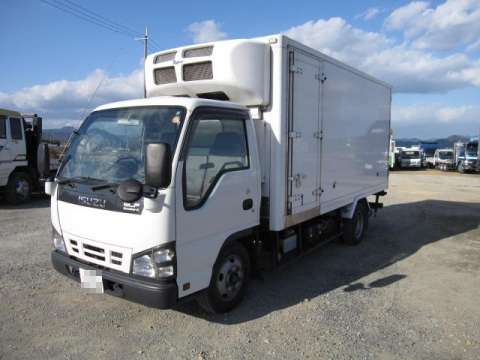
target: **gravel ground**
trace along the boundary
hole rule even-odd
[[[385,208],[371,221],[368,236],[360,246],[350,247],[335,243],[252,281],[247,297],[240,307],[227,315],[209,316],[194,304],[186,304],[174,310],[163,311],[151,309],[110,296],[84,293],[77,284],[56,273],[50,265],[49,199],[40,197],[20,208],[10,208],[0,201],[0,234],[2,249],[0,253],[0,359],[112,359],[247,359],[254,358],[403,359],[407,358],[480,359],[480,285],[480,176],[430,171],[403,171],[391,173],[389,195],[385,198]]]

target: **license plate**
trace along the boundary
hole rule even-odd
[[[99,294],[103,294],[104,291],[102,275],[100,271],[96,270],[90,270],[79,268],[80,279],[81,283],[81,288],[85,289],[89,292]]]

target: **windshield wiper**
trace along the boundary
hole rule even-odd
[[[118,187],[118,184],[116,183],[103,183],[105,184],[101,184],[93,186],[91,188],[92,191],[96,191],[105,189],[109,189]]]
[[[98,181],[99,180],[94,178],[81,176],[80,177],[64,178],[57,179],[57,183],[61,185],[66,184],[71,184],[77,182],[77,183],[94,180],[94,181]]]

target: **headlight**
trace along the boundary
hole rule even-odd
[[[169,277],[174,275],[174,268],[171,264],[170,266],[158,267],[158,277],[160,278]]]
[[[171,261],[173,260],[175,254],[173,250],[169,249],[159,249],[161,250],[157,250],[153,253],[155,264],[159,264]]]
[[[134,259],[133,266],[133,274],[152,278],[155,278],[155,269],[150,255],[144,255]]]
[[[155,248],[133,259],[132,274],[141,276],[160,279],[174,276],[175,274],[176,263],[175,254],[175,242],[171,242],[158,248]]]
[[[66,249],[63,237],[57,232],[53,226],[52,227],[52,236],[54,248],[59,251],[66,253],[67,252]]]

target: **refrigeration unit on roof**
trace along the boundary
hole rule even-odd
[[[247,106],[268,106],[270,94],[270,48],[267,43],[254,40],[228,40],[213,43],[177,48],[155,53],[148,56],[145,63],[145,72],[147,97],[162,96],[178,96],[201,97],[222,100],[229,100]]]

